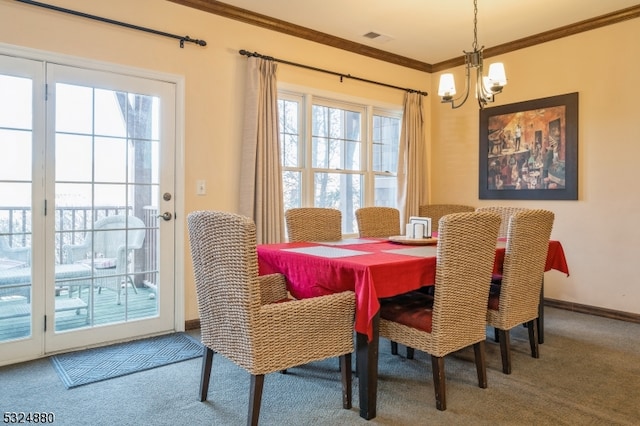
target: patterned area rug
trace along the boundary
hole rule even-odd
[[[174,333],[168,335],[160,336],[134,341],[58,355],[52,356],[51,361],[54,367],[67,389],[138,372],[202,356],[203,347],[199,341],[184,333]]]

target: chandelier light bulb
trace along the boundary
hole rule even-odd
[[[441,75],[439,84],[438,95],[445,99],[447,98],[450,99],[456,94],[455,84],[454,77],[452,73],[446,73]]]
[[[504,65],[499,62],[490,64],[489,69],[489,75],[488,77],[491,83],[491,87],[498,86],[501,88],[507,84],[506,74],[505,72]]]

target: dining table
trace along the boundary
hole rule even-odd
[[[286,277],[288,291],[296,299],[310,298],[350,290],[355,292],[356,304],[354,327],[356,334],[356,367],[359,383],[360,417],[369,420],[376,417],[377,399],[379,320],[380,299],[393,296],[435,284],[437,244],[435,237],[432,244],[415,244],[411,241],[396,242],[379,238],[349,238],[338,241],[274,243],[257,245],[257,250],[260,276],[279,272]],[[545,271],[553,269],[569,274],[568,267],[562,246],[559,241],[550,241]],[[494,274],[501,274],[506,244],[505,239],[497,239]]]

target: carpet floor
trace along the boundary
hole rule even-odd
[[[608,425],[637,426],[640,422],[640,338],[640,324],[614,320],[546,307],[545,312],[545,343],[540,346],[540,359],[530,357],[527,330],[517,326],[511,333],[513,374],[502,374],[499,345],[490,336],[487,341],[487,361],[488,389],[479,389],[473,361],[473,350],[464,350],[447,357],[445,362],[447,394],[447,411],[436,410],[430,357],[418,351],[414,360],[406,360],[404,347],[399,348],[401,356],[391,355],[388,341],[381,341],[380,349],[377,417],[369,421],[359,418],[358,381],[354,376],[353,391],[353,409],[342,409],[340,375],[335,358],[289,369],[286,374],[274,373],[266,376],[260,416],[260,426],[412,426],[419,425],[452,426],[547,426]],[[202,357],[66,390],[48,358],[0,367],[0,407],[6,412],[55,412],[55,426],[159,426],[192,425],[240,426],[246,424],[249,398],[250,374],[223,357],[215,355],[207,401],[200,403],[198,394]],[[199,339],[197,329],[187,333]]]

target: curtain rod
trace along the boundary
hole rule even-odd
[[[151,33],[180,40],[180,48],[183,48],[185,42],[189,42],[194,43],[200,46],[206,46],[206,41],[203,40],[193,39],[188,36],[180,36],[152,29],[143,27],[93,15],[64,8],[30,0],[16,0],[16,1],[53,10],[70,14],[103,22],[117,25],[132,29]]]
[[[418,90],[405,88],[362,78],[350,75],[314,67],[271,57],[260,54],[256,52],[251,53],[245,50],[240,50],[239,54],[249,57],[256,57],[298,67],[321,72],[341,77],[339,82],[343,82],[343,78],[348,78],[364,82],[378,85],[401,90],[411,93],[417,93],[426,97],[429,93]]]

